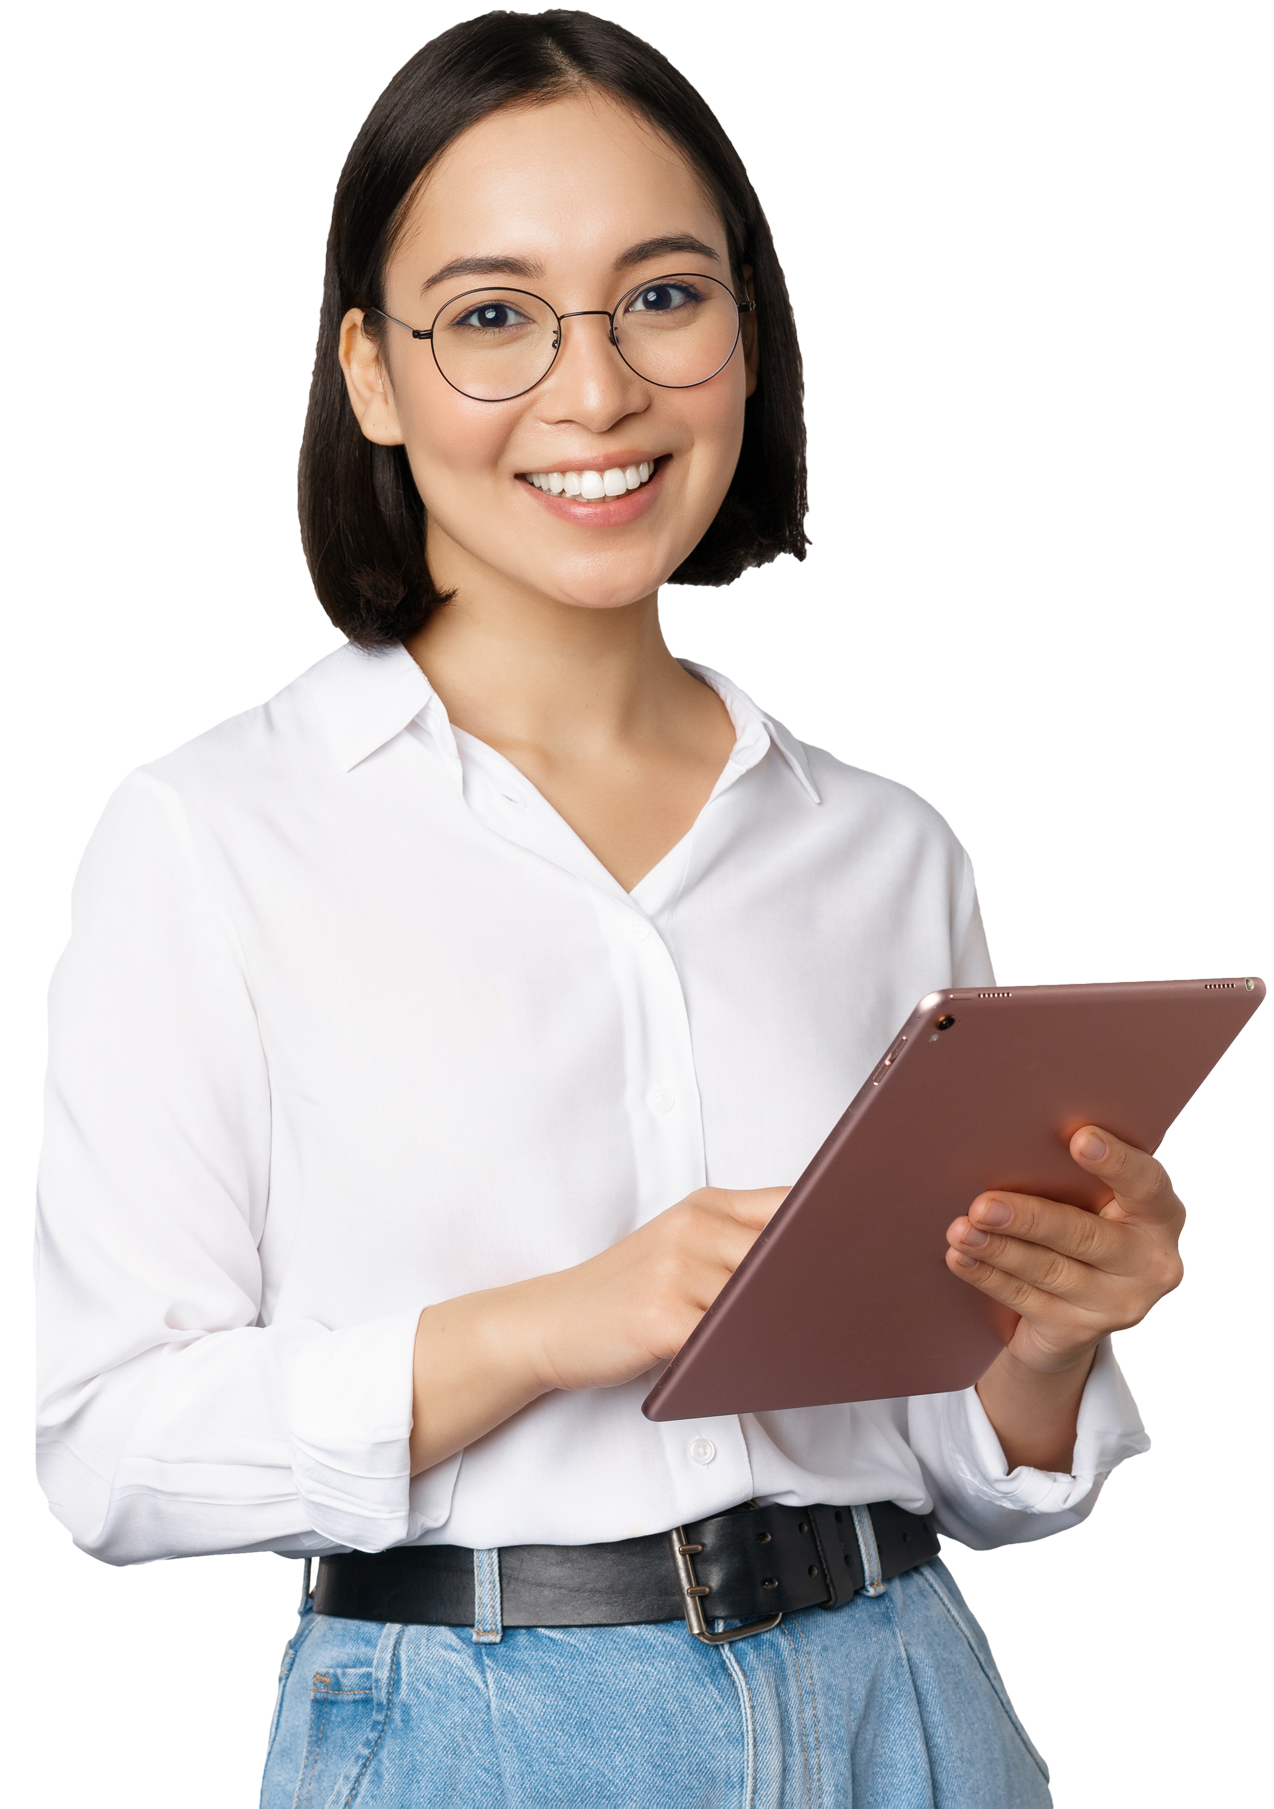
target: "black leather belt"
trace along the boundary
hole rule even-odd
[[[596,1626],[655,1623],[685,1618],[692,1634],[708,1643],[721,1643],[776,1626],[783,1614],[815,1606],[833,1608],[863,1589],[876,1594],[889,1579],[938,1557],[940,1546],[930,1521],[887,1502],[863,1507],[747,1505],[662,1534],[584,1546],[511,1546],[498,1552],[504,1627]],[[313,1598],[316,1611],[330,1616],[396,1623],[472,1626],[475,1618],[474,1553],[469,1547],[433,1545],[322,1557]],[[711,1621],[742,1621],[744,1625],[712,1633]]]

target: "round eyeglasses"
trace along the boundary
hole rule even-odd
[[[428,329],[417,329],[379,309],[368,309],[410,332],[414,339],[428,341],[439,372],[450,386],[470,398],[488,403],[514,399],[528,392],[546,377],[560,353],[563,320],[596,315],[609,321],[609,341],[635,375],[661,388],[691,388],[707,382],[728,363],[740,338],[741,316],[756,309],[753,300],[739,302],[729,287],[717,279],[697,274],[680,273],[649,279],[627,293],[613,310],[581,310],[559,316],[545,300],[525,290],[491,287],[464,292],[442,305]]]

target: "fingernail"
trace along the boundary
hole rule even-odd
[[[962,1266],[966,1268],[977,1267],[976,1259],[964,1255],[957,1251],[955,1253],[957,1262]]]
[[[977,1203],[972,1210],[979,1223],[993,1227],[1001,1227],[1008,1224],[1012,1215],[1011,1210],[1005,1203],[998,1201]]]
[[[1098,1161],[1104,1158],[1108,1153],[1108,1148],[1105,1142],[1093,1132],[1089,1132],[1080,1145],[1079,1153],[1086,1159],[1093,1161]]]
[[[964,1245],[976,1248],[986,1245],[989,1241],[988,1233],[970,1224],[962,1235],[960,1240]]]

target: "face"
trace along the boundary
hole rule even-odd
[[[694,387],[663,388],[629,367],[610,342],[608,321],[595,313],[561,321],[561,347],[546,378],[513,400],[477,400],[444,379],[427,342],[389,321],[373,341],[356,309],[343,322],[341,353],[351,400],[365,435],[381,444],[404,444],[428,517],[428,564],[438,588],[497,584],[584,608],[615,608],[649,597],[695,546],[716,513],[733,475],[742,439],[745,400],[755,386],[755,333],[746,314],[740,342],[722,369]],[[647,125],[603,95],[586,94],[541,107],[507,109],[485,118],[448,148],[417,195],[387,270],[385,309],[412,328],[428,329],[443,308],[437,352],[453,378],[489,355],[517,363],[535,311],[509,291],[534,291],[562,317],[580,310],[610,310],[642,284],[669,274],[719,280],[734,294],[724,227],[692,168]],[[711,294],[734,316],[727,297],[701,284],[639,293],[617,321],[619,338],[636,362],[657,363],[681,328],[680,310]],[[472,313],[452,300],[474,290],[506,296],[505,311]],[[633,348],[655,346],[645,360]]]

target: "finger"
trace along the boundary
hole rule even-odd
[[[1139,1260],[1134,1234],[1129,1227],[1078,1207],[1030,1196],[997,1191],[979,1196],[971,1205],[966,1219],[972,1230],[986,1236],[1006,1236],[1047,1247],[1079,1262],[1112,1273],[1129,1273]],[[976,1237],[959,1240],[975,1248]]]
[[[789,1186],[739,1190],[720,1189],[711,1191],[718,1195],[727,1213],[740,1223],[759,1230],[767,1224],[789,1191]]]
[[[1076,1316],[1076,1310],[1052,1297],[1022,1278],[1008,1274],[955,1249],[948,1249],[946,1255],[947,1265],[951,1273],[1036,1326],[1057,1322],[1059,1315],[1064,1315],[1077,1330],[1082,1321]]]
[[[962,1270],[975,1262],[1030,1285],[1036,1290],[1089,1312],[1115,1310],[1120,1295],[1128,1290],[1126,1279],[1080,1261],[1051,1248],[1009,1237],[988,1235],[966,1220],[955,1222],[948,1235],[951,1252],[959,1259]]]
[[[1079,1166],[1111,1186],[1119,1211],[1127,1217],[1159,1224],[1181,1223],[1184,1219],[1184,1210],[1162,1165],[1154,1157],[1095,1126],[1087,1125],[1076,1131],[1070,1140],[1070,1153]]]

